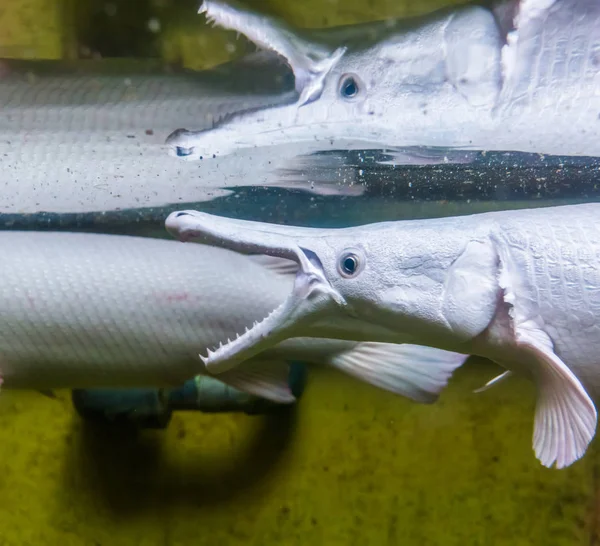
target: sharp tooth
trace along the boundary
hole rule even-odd
[[[227,341],[229,345],[231,343],[231,339],[228,337]]]

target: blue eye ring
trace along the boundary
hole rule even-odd
[[[358,254],[353,251],[345,251],[340,257],[338,261],[338,268],[339,272],[343,277],[350,278],[355,276],[361,271],[362,267],[362,263],[361,259]]]
[[[362,86],[359,79],[356,75],[352,74],[344,74],[340,79],[339,92],[342,97],[347,100],[352,100],[359,96],[362,90]]]

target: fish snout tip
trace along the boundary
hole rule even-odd
[[[169,154],[176,157],[187,159],[196,159],[195,154],[196,147],[192,145],[191,146],[190,137],[193,133],[186,129],[181,128],[174,131],[166,138],[165,143],[169,148]]]
[[[165,227],[168,233],[181,241],[185,241],[193,235],[193,229],[189,222],[194,215],[195,217],[195,211],[174,211],[168,215],[165,221]]]

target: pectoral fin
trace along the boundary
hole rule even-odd
[[[570,370],[554,352],[552,342],[548,335],[540,329],[525,323],[516,329],[515,333],[519,347],[528,352],[534,365],[534,374],[538,391],[538,397],[536,405],[533,444],[536,456],[545,467],[565,468],[583,456],[595,434],[597,415],[595,406],[580,382]]]
[[[407,397],[416,402],[429,403],[435,402],[454,371],[464,363],[469,356],[428,347],[409,344],[395,344],[366,342],[357,344],[355,348],[336,355],[328,361],[330,365],[360,380],[382,389]]]
[[[266,360],[257,358],[249,360],[237,367],[214,376],[218,380],[239,390],[277,403],[287,404],[296,402],[296,394],[292,379],[292,368],[288,362],[281,360]]]

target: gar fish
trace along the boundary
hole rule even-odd
[[[200,245],[180,246],[176,241],[127,236],[76,233],[0,231],[0,246],[3,250],[3,264],[0,274],[0,376],[5,387],[44,390],[60,388],[177,386],[196,375],[208,374],[197,354],[233,334],[284,300],[293,283],[295,264],[262,257],[247,257],[226,250]],[[444,368],[436,378],[412,369],[412,350],[402,346],[317,339],[294,339],[249,362],[246,368],[220,375],[218,379],[239,389],[277,402],[291,402],[295,399],[288,386],[288,360],[328,364],[374,385],[425,402],[432,401],[444,385],[439,377],[446,376],[465,359],[460,354],[452,357],[436,350],[431,353],[432,366]]]
[[[178,238],[216,245],[245,253],[260,253],[292,260],[300,266],[293,289],[286,301],[240,336],[209,353],[204,361],[211,374],[237,368],[240,362],[293,335],[403,343],[486,357],[508,370],[500,378],[515,372],[529,376],[538,388],[532,443],[537,457],[544,466],[566,467],[583,455],[596,430],[597,412],[588,390],[597,397],[600,391],[597,350],[600,344],[600,203],[558,207],[492,212],[468,216],[386,222],[341,229],[300,228],[236,220],[190,211],[175,212],[166,220],[167,229]]]
[[[200,10],[208,20],[226,29],[236,30],[263,48],[277,53],[288,62],[296,78],[297,101],[292,104],[258,108],[236,114],[206,131],[188,125],[173,132],[167,141],[171,154],[187,160],[223,155],[245,148],[295,143],[306,145],[308,150],[426,147],[433,149],[508,151],[580,156],[600,156],[600,3],[596,0],[527,0],[498,2],[489,7],[476,4],[447,8],[416,18],[391,20],[305,32],[290,27],[279,20],[238,8],[217,0],[204,0]]]

